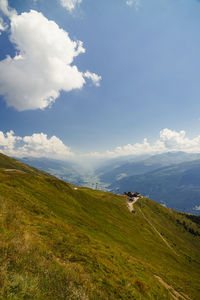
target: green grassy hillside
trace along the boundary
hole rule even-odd
[[[18,171],[25,172],[29,174],[41,175],[49,177],[53,177],[51,175],[43,171],[37,169],[22,162],[9,157],[1,153],[0,154],[0,167],[2,172],[4,168],[5,173],[6,172],[11,172]]]
[[[130,213],[127,207],[127,197],[83,188],[78,188],[0,154],[0,299],[146,299],[199,299],[200,293],[200,231],[199,218],[178,213],[147,199],[139,199],[134,206],[136,213]]]

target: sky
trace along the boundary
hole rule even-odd
[[[200,34],[200,0],[103,0],[99,1],[89,0],[0,0],[0,151],[8,155],[18,157],[26,156],[65,159],[84,159],[88,157],[113,157],[134,154],[152,154],[173,151],[200,152]]]

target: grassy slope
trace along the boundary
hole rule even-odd
[[[82,188],[75,190],[73,186],[15,161],[4,156],[0,155],[0,203],[0,299],[165,299],[171,299],[169,291],[161,285],[154,275],[158,275],[178,292],[183,292],[193,299],[198,299],[200,294],[200,235],[200,227],[190,219],[181,214],[163,207],[152,201],[143,198],[135,204],[136,214],[132,214],[127,210],[125,197],[98,191]],[[166,245],[145,219],[143,214],[148,218],[175,251],[177,255]],[[24,173],[15,171],[7,172],[7,168],[22,169]]]
[[[43,171],[37,169],[12,158],[5,155],[1,153],[0,154],[0,168],[5,170],[6,171],[11,169],[12,170],[18,170],[31,174],[39,175],[43,176],[52,177],[51,175]]]

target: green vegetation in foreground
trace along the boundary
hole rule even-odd
[[[82,188],[75,189],[75,187],[51,176],[0,154],[0,299],[110,299],[173,299],[175,291],[184,299],[200,299],[200,228],[197,217],[193,218],[161,206],[154,202],[147,199],[140,199],[134,206],[137,214],[131,214],[128,210],[126,204],[127,199],[123,196]],[[154,226],[169,245],[166,244],[149,223]],[[24,172],[10,171],[6,169],[18,169]],[[169,285],[164,286],[163,282]]]

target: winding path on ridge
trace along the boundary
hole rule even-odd
[[[145,215],[141,209],[141,208],[138,207],[138,209],[144,218],[147,222],[157,234],[163,241],[167,246],[167,247],[172,250],[175,255],[179,256],[176,252],[169,244],[156,228]],[[130,199],[127,203],[128,208],[130,212],[135,212],[134,205],[138,200],[139,199],[141,198],[139,197],[135,197],[133,201],[130,201]]]
[[[159,236],[167,246],[169,248],[173,251],[173,253],[177,255],[178,256],[179,256],[175,251],[164,238],[156,228],[144,214],[140,208],[137,209],[140,211],[144,218],[153,229]]]
[[[183,299],[184,300],[191,300],[191,298],[185,294],[181,292],[177,292],[174,288],[166,283],[162,278],[157,275],[154,275],[154,276],[160,283],[162,285],[167,289],[171,297],[175,300]],[[144,218],[147,222],[153,229],[157,234],[163,241],[166,245],[175,255],[179,256],[176,252],[169,244],[160,233],[156,228],[145,215],[142,210],[142,209],[138,207],[138,209]],[[127,204],[128,208],[130,212],[134,212],[135,210],[133,205],[137,202],[140,197],[134,197],[136,198],[132,201],[128,201]]]
[[[6,169],[3,171],[8,172],[13,172],[26,173],[24,171],[16,169]]]
[[[160,282],[161,286],[162,285],[167,289],[171,297],[176,300],[182,299],[185,300],[191,300],[191,298],[185,294],[181,292],[177,292],[173,287],[169,285],[160,277],[156,275],[153,276]]]

